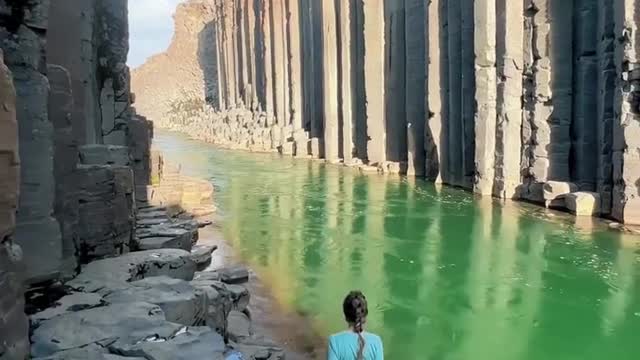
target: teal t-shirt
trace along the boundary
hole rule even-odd
[[[359,335],[351,331],[345,331],[331,336],[329,340],[328,356],[328,360],[356,360],[359,348]],[[363,355],[364,360],[384,360],[383,345],[379,336],[371,333],[363,332],[362,334],[365,340],[365,345]]]

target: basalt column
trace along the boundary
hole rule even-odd
[[[55,191],[55,183],[53,167],[54,150],[53,145],[53,125],[49,119],[48,109],[49,83],[46,74],[45,36],[47,31],[49,7],[49,1],[29,1],[20,5],[14,3],[10,9],[4,9],[6,16],[2,19],[11,19],[10,24],[0,20],[0,25],[3,29],[0,39],[4,52],[6,64],[13,74],[13,79],[17,96],[16,111],[19,130],[19,149],[21,162],[20,191],[15,237],[16,243],[22,247],[25,257],[27,282],[32,283],[56,278],[62,266],[62,244],[59,223],[52,217]]]
[[[549,45],[551,41],[548,2],[541,0],[525,0],[524,72],[523,83],[524,117],[522,129],[523,146],[522,157],[522,165],[524,177],[519,196],[525,199],[542,202],[542,185],[548,178],[550,164],[549,160],[550,122],[553,109],[551,81],[551,63]]]
[[[450,0],[444,2],[447,4],[447,28],[448,32],[447,43],[448,60],[449,64],[448,69],[448,92],[449,96],[447,100],[448,112],[447,124],[448,148],[443,150],[447,152],[449,176],[449,179],[444,182],[451,185],[462,186],[464,183],[463,153],[465,145],[463,139],[462,96],[462,40],[461,25],[462,5],[460,1]]]
[[[462,186],[468,189],[472,189],[476,171],[475,164],[475,122],[476,104],[475,99],[470,95],[475,93],[474,43],[474,6],[475,2],[469,1],[460,1],[461,25],[460,42],[462,59],[460,72],[461,76],[461,120],[462,132],[460,135],[460,140],[462,148]]]
[[[4,63],[3,54],[0,58],[0,102],[3,106],[0,110],[0,175],[0,231],[0,358],[7,359],[25,359],[29,354],[29,322],[24,312],[24,291],[23,278],[24,272],[23,253],[21,249],[14,241],[14,234],[16,222],[16,210],[18,203],[20,175],[20,163],[18,147],[18,124],[16,120],[16,96],[11,73]]]
[[[237,60],[239,70],[238,73],[240,89],[240,95],[243,103],[247,108],[251,109],[251,94],[250,69],[251,67],[250,58],[253,58],[253,54],[250,54],[246,44],[248,44],[247,17],[248,12],[246,0],[233,0],[236,1],[235,12],[235,16],[237,48],[238,57]]]
[[[305,123],[303,107],[303,101],[302,88],[303,84],[302,63],[303,58],[300,38],[303,34],[300,21],[300,0],[287,0],[288,25],[286,33],[288,37],[288,46],[289,82],[291,121],[294,131],[305,129]],[[303,153],[306,155],[306,151]]]
[[[524,35],[523,20],[524,9],[522,1],[498,0],[496,4],[496,31],[497,39],[496,43],[497,59],[497,118],[495,138],[495,181],[493,185],[493,195],[500,198],[512,199],[516,197],[518,187],[521,183],[520,166],[522,143],[521,138],[522,116],[522,104],[523,84],[522,80],[523,68],[523,39]],[[476,142],[481,135],[476,133]]]
[[[448,168],[448,139],[447,134],[448,128],[447,124],[448,114],[448,62],[447,39],[448,35],[447,28],[447,0],[433,0],[427,4],[426,15],[427,23],[426,44],[426,67],[427,77],[425,102],[428,108],[425,141],[425,149],[426,155],[425,166],[427,178],[438,183],[447,182],[449,178]]]
[[[353,108],[354,70],[353,62],[356,42],[354,40],[353,24],[355,21],[355,1],[351,0],[336,0],[339,21],[338,26],[339,40],[337,45],[339,57],[338,68],[339,81],[340,87],[339,92],[340,122],[342,125],[342,141],[343,159],[346,164],[351,163],[354,157],[358,157],[355,145],[356,126]]]
[[[422,0],[405,0],[405,28],[406,52],[405,57],[406,61],[405,74],[406,84],[405,97],[407,124],[407,142],[408,152],[407,175],[425,176],[425,78],[426,66],[425,62],[426,28],[426,3]]]
[[[496,0],[477,0],[475,4],[475,51],[476,85],[475,100],[477,104],[477,111],[475,117],[476,148],[475,153],[476,176],[474,188],[475,192],[484,195],[491,195],[495,173],[496,129],[496,100],[497,96],[496,77]]]
[[[246,45],[248,59],[246,60],[249,64],[248,75],[250,99],[247,106],[254,111],[257,111],[259,102],[257,89],[259,85],[257,79],[257,64],[258,60],[256,42],[258,26],[257,8],[255,0],[242,0],[245,1],[245,13],[243,14],[246,37]]]
[[[273,50],[272,54],[273,58],[274,75],[275,109],[278,125],[283,128],[289,125],[289,110],[287,104],[287,93],[289,90],[289,85],[287,81],[287,75],[288,68],[286,59],[288,55],[286,47],[286,36],[285,32],[286,28],[285,7],[284,0],[271,0],[272,32],[272,46]]]
[[[550,129],[549,138],[543,140],[548,142],[550,168],[549,169],[549,180],[562,181],[567,181],[571,180],[570,174],[571,128],[573,108],[573,77],[574,73],[573,50],[574,39],[573,34],[573,27],[567,25],[572,23],[574,14],[585,13],[584,9],[574,12],[574,0],[565,0],[563,1],[548,1],[550,23],[550,47],[549,52],[551,63],[551,79],[553,110],[549,121]],[[590,85],[595,89],[595,84]]]
[[[615,219],[629,223],[640,223],[640,100],[640,64],[638,55],[640,47],[640,34],[638,30],[637,14],[640,6],[637,0],[615,0],[615,32],[619,37],[615,50],[615,59],[618,75],[617,90],[615,101],[613,132],[613,176],[612,215]]]
[[[223,54],[225,66],[225,88],[226,104],[229,109],[234,108],[237,104],[237,80],[238,78],[236,72],[236,55],[234,39],[234,25],[235,21],[234,12],[234,1],[221,1],[219,10],[220,12],[220,19],[222,27]]]
[[[385,101],[385,89],[384,85],[385,61],[383,54],[385,53],[385,22],[384,13],[380,7],[380,3],[376,1],[363,0],[363,14],[362,18],[364,38],[364,97],[365,97],[368,141],[367,146],[367,156],[369,164],[373,165],[382,164],[386,159],[386,154]]]
[[[596,37],[598,41],[597,47],[598,65],[597,122],[597,154],[598,167],[597,174],[597,190],[601,198],[601,208],[602,214],[607,215],[611,214],[612,207],[613,173],[612,153],[613,147],[614,98],[616,93],[617,69],[614,54],[616,39],[614,23],[614,1],[601,2],[598,7],[598,20]]]
[[[406,53],[405,30],[405,0],[385,0],[384,4],[385,48],[384,57],[385,65],[384,82],[386,97],[386,157],[388,161],[396,163],[405,164],[407,159],[406,104],[406,82],[405,57]]]
[[[260,11],[260,35],[262,48],[260,49],[263,62],[263,70],[262,74],[263,78],[262,82],[264,91],[263,107],[267,114],[267,118],[274,116],[274,95],[273,88],[272,43],[271,16],[270,1],[262,1]]]
[[[331,162],[336,162],[339,160],[341,151],[340,146],[340,134],[338,114],[339,114],[337,93],[339,93],[338,84],[338,65],[337,40],[336,5],[334,1],[322,1],[322,29],[324,88],[324,158]]]
[[[76,266],[75,245],[77,241],[78,211],[78,198],[75,191],[75,181],[74,176],[79,156],[77,141],[74,137],[72,129],[73,100],[70,77],[68,71],[61,66],[48,64],[47,73],[50,84],[49,105],[48,104],[49,117],[54,127],[54,173],[56,181],[54,208],[54,215],[60,224],[62,239],[62,253],[64,261],[61,269],[65,275],[72,275]]]
[[[520,132],[521,128],[522,64],[523,11],[522,2],[515,2],[504,0],[494,1],[484,0],[475,2],[474,16],[475,20],[475,98],[477,106],[475,113],[475,180],[474,191],[479,194],[496,196],[502,198],[513,198],[519,182]]]
[[[575,72],[573,102],[574,112],[571,130],[572,136],[571,143],[572,147],[571,156],[572,161],[571,172],[571,178],[582,191],[595,191],[597,180],[599,150],[598,145],[598,84],[599,78],[597,50],[598,44],[597,30],[598,26],[598,0],[574,0],[575,5],[574,28],[575,39],[574,44],[574,68]]]

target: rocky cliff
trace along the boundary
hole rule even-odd
[[[25,288],[40,288],[74,276],[81,265],[94,259],[114,256],[127,252],[134,239],[135,225],[134,185],[148,185],[141,171],[134,177],[135,168],[148,166],[151,131],[133,133],[130,128],[140,121],[150,130],[150,123],[135,116],[130,101],[129,76],[126,60],[128,49],[127,1],[108,1],[60,0],[51,4],[46,0],[0,1],[0,44],[3,62],[0,66],[0,100],[2,104],[0,146],[0,189],[0,227],[2,234],[0,256],[0,359],[24,359],[29,353],[28,324],[24,307]]]
[[[363,168],[421,176],[496,197],[559,204],[566,195],[556,186],[558,181],[594,206],[590,211],[628,223],[640,223],[640,123],[637,108],[637,16],[639,0],[598,1],[594,0],[558,1],[537,0],[425,1],[404,0],[368,1],[257,0],[208,1],[214,13],[204,38],[200,28],[184,33],[185,16],[176,16],[178,32],[173,45],[198,42],[200,50],[190,49],[190,54],[206,54],[210,66],[200,68],[205,80],[189,87],[196,94],[175,99],[171,81],[152,89],[142,86],[160,58],[179,69],[185,55],[169,51],[141,67],[134,83],[141,109],[158,109],[160,104],[187,104],[192,99],[207,99],[207,107],[199,102],[154,113],[158,125],[179,130],[223,146],[319,158],[347,164],[366,164]],[[202,4],[194,1],[182,7],[179,14]],[[174,76],[174,70],[166,68],[165,76]]]
[[[165,52],[154,56],[146,61],[145,66],[132,70],[132,87],[143,96],[143,100],[154,98],[158,101],[144,101],[137,103],[137,109],[140,113],[161,123],[171,114],[179,113],[187,108],[202,108],[211,92],[207,87],[208,82],[217,83],[206,77],[216,73],[215,67],[211,65],[214,57],[211,22],[213,18],[213,7],[209,1],[200,0],[178,5],[174,16],[175,22],[175,30],[171,44]]]
[[[211,182],[185,178],[163,165],[160,154],[150,152],[153,124],[135,112],[127,63],[128,43],[128,0],[0,0],[0,360],[43,359],[123,359],[127,358],[222,359],[235,351],[247,358],[282,359],[283,350],[254,333],[248,313],[249,293],[241,284],[250,278],[245,268],[205,270],[211,262],[214,245],[197,245],[198,229],[212,222],[193,218],[214,212]],[[187,32],[205,23],[193,22]],[[202,75],[193,79],[189,86],[202,81]]]

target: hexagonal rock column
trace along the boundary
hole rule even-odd
[[[77,145],[72,132],[72,123],[73,99],[69,74],[67,70],[60,66],[49,64],[47,68],[51,90],[49,96],[49,117],[54,127],[54,174],[56,178],[56,186],[54,206],[54,216],[61,225],[62,239],[63,273],[70,275],[74,270],[76,265],[75,252],[75,240],[77,236],[78,216],[78,200],[74,191],[75,181],[73,177],[79,155]]]
[[[48,114],[49,83],[44,73],[46,69],[44,44],[48,18],[49,1],[30,0],[4,10],[9,14],[6,18],[15,20],[10,24],[0,23],[5,29],[0,36],[0,43],[5,52],[5,60],[12,73],[17,96],[17,119],[19,127],[19,146],[21,162],[21,192],[18,208],[15,240],[23,249],[26,261],[29,265],[26,269],[27,282],[37,282],[56,278],[61,267],[62,255],[62,247],[59,223],[52,217],[55,188],[53,161],[53,127]]]
[[[0,56],[0,114],[0,175],[0,230],[0,315],[0,353],[8,359],[23,359],[27,357],[29,350],[28,328],[29,324],[24,312],[24,301],[22,251],[13,241],[13,236],[15,228],[15,213],[18,199],[19,179],[18,129],[15,106],[16,96],[11,77],[11,73]]]
[[[134,189],[133,175],[131,168],[123,166],[92,166],[80,165],[77,170],[76,183],[80,204],[79,211],[79,226],[77,252],[83,264],[95,259],[114,256],[129,252],[135,228],[134,209],[135,205],[133,193]]]

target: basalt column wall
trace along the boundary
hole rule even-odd
[[[637,20],[633,15],[640,11],[640,0],[513,0],[434,0],[430,1],[396,0],[329,0],[212,0],[214,13],[209,25],[215,35],[206,43],[214,52],[218,90],[211,106],[191,112],[161,116],[163,125],[224,146],[259,151],[278,151],[285,155],[322,158],[371,171],[415,175],[499,198],[526,200],[551,206],[572,192],[571,199],[591,199],[593,212],[629,223],[640,223],[640,126],[637,96]],[[137,90],[140,103],[157,103],[159,99]],[[192,0],[183,6],[196,6],[203,1]]]

